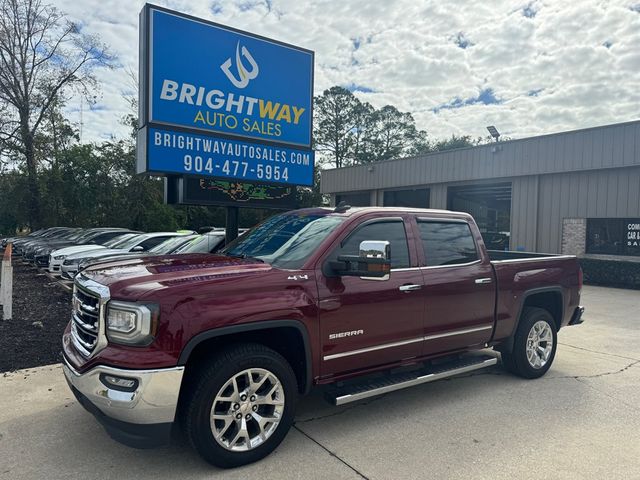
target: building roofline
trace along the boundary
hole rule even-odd
[[[559,132],[549,133],[541,135],[484,144],[432,152],[404,157],[394,158],[366,163],[337,168],[324,169],[320,172],[333,172],[333,171],[366,167],[368,166],[420,158],[427,158],[450,153],[476,149],[490,148],[498,145],[503,145],[514,144],[518,142],[522,142],[534,139],[539,139],[563,135],[575,134],[595,130],[638,124],[640,125],[640,119],[624,122],[609,124]]]

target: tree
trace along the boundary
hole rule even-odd
[[[388,105],[377,110],[368,103],[360,101],[350,90],[335,85],[314,99],[314,111],[315,121],[314,138],[316,150],[338,168],[352,164],[366,163],[427,152],[430,148],[426,132],[416,128],[413,116],[409,113],[401,112],[393,106]]]
[[[373,124],[372,131],[372,136],[369,140],[371,147],[372,154],[368,161],[378,161],[423,153],[429,149],[426,131],[416,129],[414,117],[409,113],[401,112],[394,106],[387,105],[373,113],[372,120]]]
[[[93,67],[110,65],[111,59],[106,47],[98,42],[97,38],[83,34],[79,26],[66,20],[65,16],[52,6],[43,3],[39,0],[0,0],[0,108],[9,113],[0,124],[0,144],[4,147],[19,153],[25,162],[29,187],[29,218],[32,228],[40,224],[40,191],[37,179],[38,163],[35,140],[47,114],[56,101],[60,100],[68,89],[74,87],[83,94],[95,89],[95,79],[92,74]]]
[[[433,146],[433,150],[437,151],[441,151],[474,146],[480,143],[479,139],[474,140],[472,137],[467,135],[463,136],[457,136],[453,133],[450,138],[445,139],[435,142]]]
[[[314,119],[315,123],[314,136],[315,147],[318,152],[325,155],[336,168],[340,168],[351,163],[354,143],[354,128],[356,124],[356,113],[361,106],[361,102],[350,91],[338,85],[324,91],[322,95],[314,98]]]
[[[372,146],[371,141],[373,134],[375,108],[370,103],[361,103],[354,111],[353,147],[353,163],[368,163],[372,155],[371,148]]]

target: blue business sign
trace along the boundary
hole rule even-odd
[[[283,183],[297,185],[313,185],[313,151],[266,144],[256,144],[230,139],[150,127],[147,131],[148,166],[150,171],[203,176],[212,176],[230,179],[239,179],[272,183]]]
[[[266,173],[268,167],[273,178],[263,178],[271,182],[305,185],[313,184],[314,155],[311,149],[313,78],[313,52],[147,4],[141,13],[141,64],[140,121],[141,125],[138,170],[152,173],[188,174],[262,180],[258,172]],[[226,145],[213,153],[169,146],[172,142],[154,142],[157,136],[190,139],[189,145]],[[211,159],[212,170],[194,171],[189,158]],[[248,169],[221,171],[226,161],[247,163]],[[298,154],[308,163],[297,164]]]

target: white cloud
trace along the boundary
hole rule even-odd
[[[513,138],[638,119],[640,102],[640,12],[633,8],[637,2],[588,0],[578,2],[554,1],[496,1],[479,3],[471,0],[454,2],[407,0],[390,1],[352,0],[328,0],[308,2],[297,0],[164,0],[157,4],[315,50],[315,94],[335,84],[364,86],[356,95],[378,107],[388,103],[413,113],[419,126],[436,139],[455,134],[486,135],[485,125],[495,124],[503,134]],[[127,70],[137,70],[138,42],[137,23],[142,0],[55,0],[55,5],[81,24],[86,32],[99,35],[117,56],[120,68],[96,72],[101,84],[100,109],[91,111],[84,105],[84,140],[99,140],[112,135],[123,136],[129,132],[119,121],[130,109],[122,93],[131,89]],[[500,104],[463,103],[489,90]],[[69,103],[69,117],[78,123],[80,100],[74,97]],[[451,103],[460,107],[436,109]]]

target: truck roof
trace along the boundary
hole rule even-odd
[[[384,207],[380,206],[358,207],[345,206],[343,210],[338,210],[337,207],[319,207],[294,210],[288,213],[296,214],[299,213],[311,214],[349,216],[362,215],[370,213],[391,213],[395,212],[400,213],[430,214],[445,215],[460,218],[472,218],[468,213],[462,212],[439,209],[431,209],[404,207]]]

